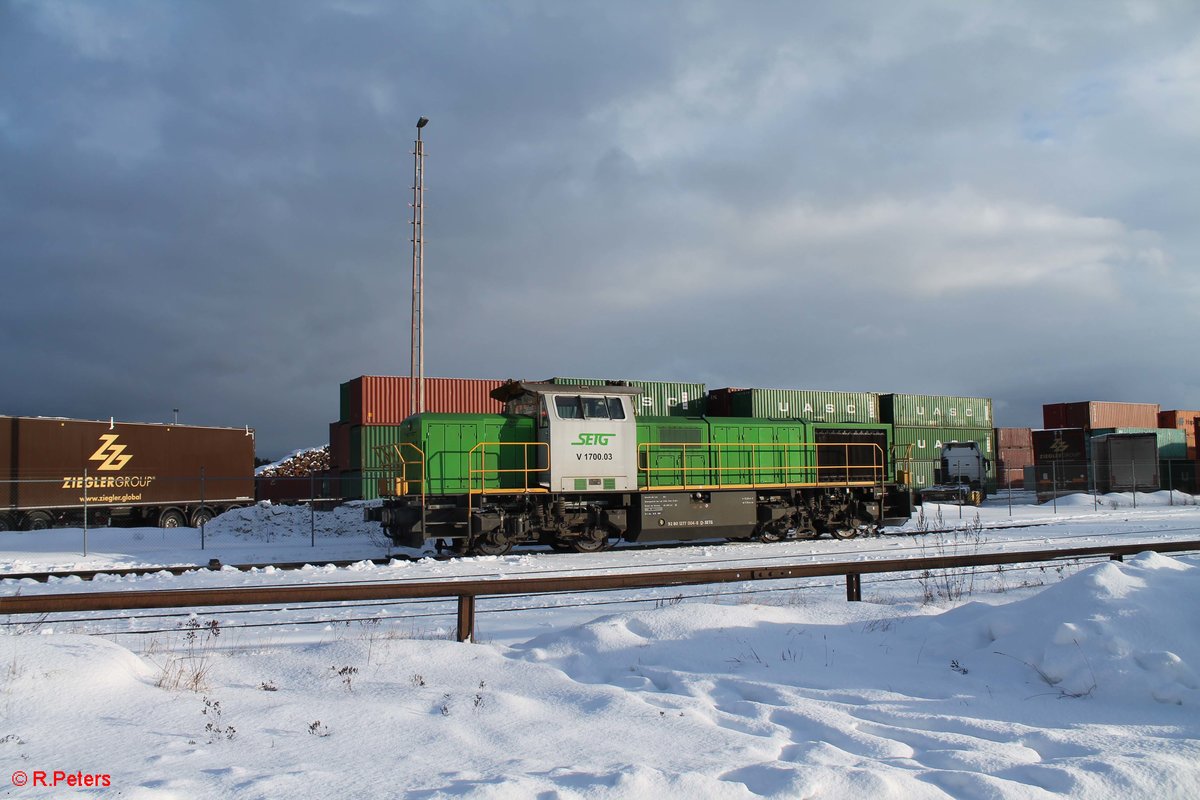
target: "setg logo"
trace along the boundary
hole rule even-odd
[[[616,434],[606,433],[580,433],[578,439],[570,443],[573,446],[605,446],[609,444],[610,439],[616,436]]]
[[[104,434],[99,437],[102,444],[88,460],[101,462],[97,469],[103,471],[119,471],[131,460],[133,456],[123,454],[126,449],[125,445],[116,444],[119,437],[117,434]]]

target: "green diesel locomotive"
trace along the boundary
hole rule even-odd
[[[543,544],[557,550],[598,551],[618,540],[642,542],[723,538],[768,541],[822,536],[848,538],[875,531],[882,523],[911,516],[911,494],[898,476],[892,452],[892,427],[885,424],[829,423],[725,417],[634,417],[635,400],[642,390],[626,385],[571,385],[510,381],[492,392],[505,406],[504,414],[417,414],[403,422],[399,443],[385,446],[380,456],[386,467],[380,486],[383,505],[366,509],[369,520],[379,521],[396,544],[420,548],[430,541],[462,553],[503,554],[518,544]]]

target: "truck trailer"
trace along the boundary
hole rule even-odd
[[[225,510],[254,503],[254,431],[250,428],[226,428],[53,418],[0,416],[0,530],[39,530],[58,526],[111,524],[154,525],[163,527],[198,526]]]

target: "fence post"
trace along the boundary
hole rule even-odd
[[[83,473],[83,489],[84,493],[83,498],[83,556],[87,558],[88,552],[88,494],[87,479],[88,471],[85,466]]]
[[[1008,498],[1008,515],[1012,517],[1012,499],[1011,476],[1010,471],[1006,469],[1005,474]]]
[[[462,642],[473,641],[475,622],[475,597],[471,595],[460,595],[458,599],[457,632],[457,641]]]
[[[1131,458],[1131,473],[1133,488],[1133,508],[1137,509],[1137,489],[1138,487],[1136,473],[1136,458]]]
[[[1171,459],[1166,461],[1168,468],[1168,480],[1169,502],[1170,507],[1174,505],[1173,500],[1174,489],[1173,486],[1173,474],[1172,463]]]
[[[200,467],[200,504],[203,508],[205,497],[205,467]],[[202,514],[201,519],[200,533],[201,531],[201,546],[202,552],[205,548],[205,529],[204,520]]]
[[[311,546],[315,548],[315,473],[310,470],[310,496],[309,500],[310,510],[310,526]]]
[[[1052,460],[1052,496],[1053,508],[1055,515],[1057,512],[1057,462]]]

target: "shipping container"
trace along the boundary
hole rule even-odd
[[[992,428],[994,424],[992,399],[988,398],[949,396],[898,394],[879,395],[881,421],[902,427],[921,427]]]
[[[1026,449],[1016,450],[1011,449],[998,452],[997,456],[998,466],[1013,469],[1022,469],[1027,466],[1031,466],[1035,464],[1034,453],[1032,449]]]
[[[1071,427],[1067,422],[1066,403],[1043,404],[1043,428],[1048,430],[1063,429]]]
[[[351,468],[350,451],[350,431],[354,426],[347,422],[335,422],[329,424],[330,466],[331,470],[338,471]]]
[[[83,508],[87,507],[90,522],[100,510],[107,519],[137,521],[174,527],[205,520],[225,509],[254,502],[254,438],[252,429],[19,417],[0,417],[0,526],[38,528],[83,520]]]
[[[1185,435],[1186,453],[1185,457],[1195,461],[1197,440],[1196,436],[1197,424],[1200,420],[1200,411],[1169,410],[1160,412],[1158,428],[1176,428],[1183,431]]]
[[[1024,467],[1008,467],[1002,461],[997,468],[997,491],[1004,491],[1008,489],[1023,489],[1025,485],[1024,479],[1027,470],[1034,469],[1032,465]]]
[[[708,390],[706,415],[724,417],[733,416],[731,402],[733,394],[745,390],[742,388],[727,387],[718,389]]]
[[[997,450],[1002,452],[1006,450],[1032,450],[1032,432],[1030,428],[995,428]]]
[[[1043,414],[1046,428],[1079,428],[1090,430],[1109,428],[1157,428],[1160,408],[1158,404],[1092,401],[1066,403],[1043,405]]]
[[[1174,490],[1189,493],[1194,493],[1198,490],[1197,481],[1197,465],[1195,461],[1186,459],[1177,460],[1164,460],[1160,462],[1160,471],[1161,487],[1165,490]]]
[[[897,470],[906,470],[911,477],[909,484],[918,489],[935,485],[937,472],[941,469],[941,451],[944,444],[951,442],[976,442],[984,456],[989,461],[987,473],[989,479],[994,480],[996,467],[992,428],[940,428],[895,426],[893,430],[893,445]]]
[[[347,469],[368,472],[376,471],[382,467],[383,459],[387,458],[393,448],[402,441],[402,425],[372,425],[370,426],[352,426],[350,430],[348,451],[349,459]],[[381,453],[380,448],[386,450],[387,454]]]
[[[1108,428],[1092,430],[1093,436],[1097,436],[1113,434],[1152,434],[1156,436],[1160,460],[1168,460],[1185,459],[1187,455],[1187,449],[1183,432],[1175,428]]]
[[[1036,472],[1036,488],[1040,501],[1067,494],[1088,491],[1091,489],[1089,439],[1086,431],[1081,428],[1060,429],[1032,431]],[[1030,486],[1027,480],[1025,489],[1035,488]]]
[[[1160,485],[1157,435],[1151,433],[1117,434],[1113,433],[1093,437],[1091,443],[1096,487],[1099,492],[1147,492],[1159,490]]]
[[[634,399],[636,416],[699,416],[706,413],[707,399],[706,386],[701,383],[690,383],[620,379],[581,378],[571,377],[554,377],[545,382],[562,385],[601,386],[608,384],[620,384],[633,386],[642,390],[642,395]]]
[[[398,425],[411,414],[410,379],[406,376],[361,376],[342,385],[348,405],[344,410],[340,421],[354,425]],[[490,392],[502,384],[501,380],[448,378],[426,378],[424,382],[425,390],[425,410],[432,413],[501,413],[503,405],[490,397]]]
[[[808,422],[837,423],[879,423],[879,395],[869,392],[846,392],[782,389],[755,389],[738,390],[730,395],[730,416],[766,419],[794,419]]]

